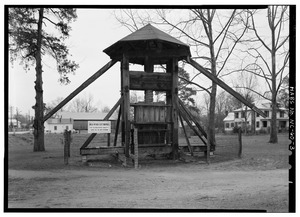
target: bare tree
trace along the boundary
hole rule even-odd
[[[49,112],[50,111],[64,99],[63,97],[57,97],[56,99],[51,101],[52,102],[46,103],[45,108],[45,114]],[[63,108],[59,109],[59,113],[60,112],[66,111],[66,107],[61,107]],[[56,112],[55,114],[51,117],[55,117],[56,116]]]
[[[267,25],[263,29],[264,31],[269,30],[267,35],[263,35],[258,27],[259,23],[261,23],[263,17],[256,11],[249,10],[248,12],[251,16],[251,25],[248,25],[248,29],[252,30],[255,37],[249,38],[250,46],[246,52],[253,60],[250,64],[246,65],[243,70],[254,74],[258,77],[264,80],[270,93],[270,97],[267,96],[258,92],[254,92],[267,99],[270,100],[272,108],[270,139],[270,143],[278,143],[277,132],[277,115],[278,105],[277,101],[278,93],[284,81],[284,77],[288,74],[289,58],[289,32],[286,28],[289,21],[289,6],[269,6],[267,10]]]
[[[108,106],[104,106],[101,110],[101,112],[106,113],[107,113],[111,110]]]
[[[213,9],[169,10],[164,9],[150,10],[134,10],[129,9],[116,12],[116,17],[119,22],[126,27],[131,30],[138,28],[146,23],[152,23],[163,26],[176,37],[185,41],[193,50],[196,55],[196,59],[210,71],[213,75],[221,77],[226,66],[234,52],[236,46],[246,32],[246,28],[239,24],[241,20],[248,20],[241,17],[245,15],[242,11],[232,10],[224,10],[220,11]],[[210,99],[208,130],[209,141],[213,144],[210,146],[215,147],[215,104],[217,90],[217,86],[215,83],[211,83],[208,87],[202,87],[209,91]],[[198,73],[190,80],[192,81],[202,73]]]
[[[98,109],[94,104],[94,98],[92,94],[88,94],[88,95],[85,94],[81,97],[77,97],[71,101],[71,103],[69,107],[68,108],[69,111],[74,112],[97,112],[98,110]]]
[[[248,101],[252,103],[254,102],[254,95],[253,91],[255,91],[257,87],[258,83],[257,82],[257,78],[254,74],[241,72],[237,77],[234,86],[235,87],[237,92],[241,95]],[[238,101],[235,103],[238,104],[241,109],[243,118],[244,118],[244,130],[247,135],[248,131],[248,127],[249,123],[248,118],[250,117],[250,113],[252,113],[252,120],[251,129],[252,133],[255,133],[255,113],[248,108],[247,106],[243,106],[243,104],[235,99],[232,100]]]

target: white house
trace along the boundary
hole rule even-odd
[[[21,128],[21,122],[16,120],[17,119],[10,119],[9,117],[8,122],[9,126],[12,127],[17,128]]]
[[[73,120],[69,118],[70,119],[54,118],[49,118],[44,124],[45,129],[44,129],[46,133],[62,133],[66,130],[73,130]]]
[[[250,130],[252,123],[252,116],[254,112],[249,108],[245,106],[241,108],[237,109],[232,112],[228,113],[228,114],[223,121],[224,121],[224,128],[226,132],[230,132],[235,126],[238,127],[246,127]],[[264,130],[268,133],[268,130],[271,125],[271,120],[272,110],[271,103],[266,101],[262,101],[260,102],[256,102],[254,105],[265,113],[267,117],[265,118],[261,116],[257,113],[255,113],[255,131]],[[277,127],[279,132],[288,128],[289,124],[288,111],[288,109],[280,107],[279,106],[277,113]]]

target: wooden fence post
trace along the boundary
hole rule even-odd
[[[241,158],[242,156],[242,130],[240,127],[238,131],[238,136],[239,148],[238,157]]]
[[[69,131],[65,130],[64,135],[64,164],[67,165],[68,165],[68,159],[70,156],[70,151],[71,135],[71,131]]]
[[[134,132],[134,140],[133,138],[134,142],[134,165],[135,169],[138,169],[138,130],[137,128],[133,128]]]
[[[211,143],[210,138],[211,137],[207,136],[207,145],[206,156],[206,160],[207,164],[210,164],[210,151]]]

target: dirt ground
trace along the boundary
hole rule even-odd
[[[9,135],[8,160],[8,208],[106,208],[115,209],[119,208],[132,209],[172,209],[171,211],[178,209],[195,209],[199,210],[212,209],[260,210],[270,212],[288,212],[289,197],[288,192],[288,148],[289,142],[287,134],[279,134],[279,144],[268,144],[269,135],[243,136],[243,155],[242,159],[223,160],[217,156],[212,157],[211,164],[207,165],[201,156],[190,158],[189,161],[145,158],[140,160],[141,167],[138,169],[122,167],[120,163],[110,156],[100,157],[89,161],[88,165],[82,164],[79,152],[80,143],[78,138],[73,138],[71,157],[68,166],[63,165],[63,152],[62,135],[46,135],[46,151],[41,153],[32,152],[32,135]]]

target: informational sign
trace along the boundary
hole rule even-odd
[[[109,121],[88,121],[88,133],[111,133],[111,122]]]

